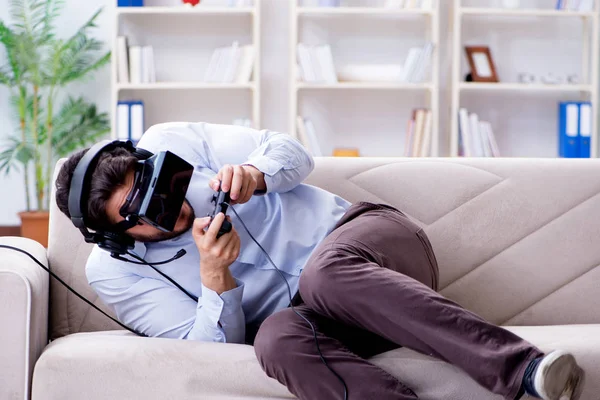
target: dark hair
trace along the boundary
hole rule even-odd
[[[100,155],[92,176],[90,189],[87,195],[87,213],[85,217],[87,227],[94,230],[103,229],[109,229],[113,223],[109,220],[106,210],[106,203],[117,188],[125,184],[127,173],[133,169],[138,160],[132,153],[123,148],[116,148]],[[89,149],[85,149],[71,155],[62,166],[56,180],[56,201],[59,208],[70,219],[68,204],[70,185],[75,168],[81,159]]]

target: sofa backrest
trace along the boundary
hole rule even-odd
[[[352,202],[362,200],[390,204],[402,210],[423,227],[433,245],[440,269],[440,292],[495,324],[518,325],[541,325],[600,322],[600,214],[600,159],[585,160],[577,159],[474,158],[470,159],[456,158],[418,159],[412,158],[317,158],[315,170],[306,182],[338,194]],[[81,235],[53,203],[50,215],[49,257],[52,269],[77,290],[107,311],[86,283],[84,265],[92,245],[85,244]],[[72,332],[114,329],[119,327],[53,282],[51,288],[52,337],[58,337]]]

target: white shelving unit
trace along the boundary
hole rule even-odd
[[[558,97],[567,96],[576,101],[591,101],[593,122],[591,142],[591,157],[598,157],[598,102],[599,16],[599,6],[596,0],[594,12],[584,12],[564,10],[525,8],[510,9],[496,8],[462,7],[463,0],[454,0],[454,10],[452,24],[453,34],[451,119],[450,156],[455,157],[459,156],[459,112],[464,94],[483,96],[505,93],[516,96],[530,96],[532,102],[551,95]],[[558,21],[581,21],[583,46],[580,84],[549,84],[539,83],[527,84],[515,82],[484,83],[464,82],[464,76],[468,71],[462,68],[466,59],[464,48],[465,41],[463,30],[470,16],[476,21],[478,17],[501,17],[507,25],[519,19],[526,19],[538,22],[546,22],[551,19]],[[505,61],[494,57],[496,68]],[[502,135],[503,131],[494,131],[497,138]],[[553,56],[561,57],[560,51],[557,50]],[[480,118],[486,119],[485,115],[479,115]],[[510,156],[510,154],[501,154],[501,156]],[[544,39],[536,36],[536,40]],[[552,62],[548,55],[548,63]]]
[[[426,106],[432,113],[432,156],[439,156],[439,67],[440,63],[439,48],[441,44],[439,31],[440,5],[438,0],[433,1],[434,5],[432,10],[384,8],[382,2],[380,7],[366,7],[367,2],[362,2],[360,6],[324,7],[304,7],[298,4],[300,0],[291,0],[289,61],[290,69],[290,98],[289,133],[297,132],[297,118],[301,110],[301,101],[310,102],[312,94],[347,93],[345,97],[382,94],[387,93],[386,100],[391,98],[390,94],[411,102],[409,96],[423,95],[426,103],[413,103],[415,108]],[[357,18],[361,20],[393,22],[400,24],[408,20],[426,24],[425,34],[409,32],[410,40],[421,39],[433,43],[434,49],[431,60],[431,81],[424,83],[343,82],[332,84],[307,83],[298,80],[297,49],[302,32],[304,21],[319,21],[324,29],[320,32],[325,36],[329,36],[327,22],[334,21],[350,26]],[[405,142],[406,124],[411,118],[411,109],[399,110],[398,119],[406,122],[398,124],[395,141]],[[326,41],[332,48],[334,61],[338,70],[339,65],[336,59],[336,42]],[[328,118],[332,119],[349,117],[332,111]],[[362,140],[372,140],[369,136],[369,132],[361,132]],[[323,130],[317,128],[317,135],[322,141]],[[358,30],[362,36],[369,37],[369,32]],[[398,152],[389,155],[401,156],[399,147]],[[343,135],[347,132],[335,132]],[[385,148],[385,143],[379,145]]]
[[[193,8],[171,5],[170,0],[153,0],[152,5],[141,7],[114,7],[115,27],[113,32],[112,83],[111,81],[113,110],[111,114],[112,136],[116,138],[116,106],[118,101],[137,99],[150,103],[145,110],[145,129],[156,123],[181,120],[231,123],[234,117],[249,116],[255,129],[261,127],[260,93],[261,61],[260,18],[261,0],[253,0],[253,7],[219,7],[199,5]],[[241,35],[250,39],[240,44],[249,44],[254,46],[255,57],[251,82],[242,84],[232,83],[211,83],[202,81],[210,56],[216,47],[228,46]],[[168,63],[170,59],[179,68],[165,78],[157,64],[157,82],[136,84],[117,82],[117,36],[126,35],[130,45],[153,45],[155,63],[162,62],[163,72],[169,72]],[[207,113],[220,114],[231,104],[246,115],[232,115],[232,120],[213,121]],[[198,31],[208,23],[219,29],[217,33]],[[196,107],[198,111],[209,110],[197,118]],[[208,38],[201,43],[203,32]],[[197,44],[187,36],[199,39]],[[250,28],[238,28],[242,25]]]

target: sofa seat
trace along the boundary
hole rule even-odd
[[[132,400],[163,399],[228,399],[294,399],[286,388],[273,379],[266,379],[250,345],[220,344],[153,338],[140,338],[122,331],[71,334],[52,342],[44,351],[35,366],[32,392],[34,399],[58,400],[79,398],[89,400],[122,399]],[[490,394],[458,369],[442,361],[405,349],[399,349],[375,356],[373,362],[399,378],[416,392],[422,400],[501,400],[500,396]],[[556,348],[572,351],[588,374],[583,399],[595,399],[600,390],[600,324],[587,325],[533,326],[506,327],[546,351]]]

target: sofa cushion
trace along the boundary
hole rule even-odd
[[[93,400],[110,399],[146,400],[171,398],[212,400],[217,399],[289,399],[294,398],[282,385],[266,376],[258,364],[252,346],[195,342],[168,339],[140,338],[128,333],[113,331],[70,335],[55,341],[45,350],[35,367],[33,389],[33,399],[58,400],[81,399]],[[414,390],[422,400],[501,400],[500,396],[490,394],[460,370],[442,361],[403,348],[375,356],[372,361],[395,376]],[[560,348],[572,351],[587,373],[587,383],[582,400],[595,400],[600,390],[600,325],[565,325],[561,326],[514,327],[507,328],[537,345],[545,351]]]

